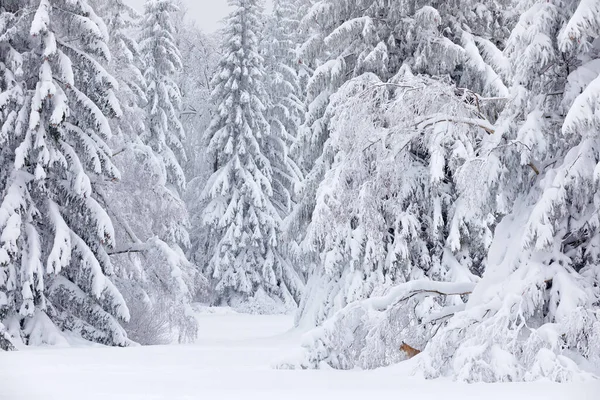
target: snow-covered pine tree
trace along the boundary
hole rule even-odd
[[[271,164],[273,177],[273,202],[283,219],[289,214],[293,205],[293,198],[299,187],[301,179],[301,173],[298,167],[291,157],[289,149],[294,145],[297,139],[298,129],[302,121],[304,110],[298,74],[295,37],[298,26],[298,21],[293,19],[295,12],[294,5],[291,0],[274,0],[272,13],[268,18],[267,29],[263,43],[266,73],[269,78],[266,82],[267,103],[266,118],[270,125],[270,133],[269,140],[266,146],[266,155]]]
[[[496,132],[482,143],[480,157],[466,164],[466,171],[473,178],[473,189],[463,193],[462,197],[476,199],[479,209],[494,209],[504,217],[496,229],[483,278],[470,297],[466,310],[456,314],[427,347],[422,365],[427,376],[449,375],[467,381],[516,381],[542,379],[561,381],[584,378],[589,370],[600,370],[600,302],[598,254],[600,235],[598,185],[600,153],[600,4],[595,1],[544,1],[520,1],[520,20],[513,30],[505,51],[510,67],[511,82],[510,99],[497,124]]]
[[[314,273],[307,287],[297,318],[309,324],[319,323],[349,302],[367,297],[400,279],[386,268],[376,283],[359,277],[366,265],[350,267],[343,243],[334,244],[335,230],[325,228],[326,218],[316,218],[315,213],[323,196],[318,195],[319,187],[328,185],[323,181],[336,161],[340,149],[330,141],[338,111],[354,103],[342,99],[334,106],[330,101],[348,79],[367,73],[374,73],[381,80],[374,86],[393,87],[406,79],[402,74],[395,77],[401,68],[428,75],[444,75],[446,90],[455,90],[457,100],[478,105],[477,115],[457,110],[453,101],[422,119],[435,119],[446,113],[458,113],[451,118],[474,118],[485,121],[487,129],[496,116],[496,105],[492,102],[481,104],[477,101],[483,96],[501,97],[507,93],[499,71],[506,66],[493,57],[499,52],[494,43],[501,43],[504,36],[496,32],[503,17],[502,1],[485,6],[476,2],[436,2],[423,6],[414,2],[392,2],[373,0],[334,1],[322,0],[315,3],[302,21],[311,33],[301,49],[301,59],[315,66],[308,88],[308,113],[300,135],[306,156],[301,160],[308,171],[302,199],[287,222],[291,236],[297,238],[300,260],[314,263]],[[487,215],[473,221],[471,239],[462,246],[461,237],[467,233],[466,219],[472,218],[467,206],[453,205],[459,177],[455,173],[460,163],[451,159],[457,155],[448,150],[454,145],[446,140],[457,137],[437,132],[431,140],[427,137],[410,143],[419,143],[417,155],[430,169],[425,199],[431,200],[424,209],[413,209],[415,219],[432,228],[423,230],[424,256],[417,264],[433,279],[450,279],[454,266],[461,259],[475,275],[481,274],[489,230],[495,221]],[[336,260],[337,268],[322,268],[334,258],[326,256],[331,252],[344,256]],[[378,245],[385,247],[386,233],[368,239],[380,238]],[[393,221],[387,221],[392,236],[397,233]],[[480,139],[468,135],[473,142],[465,148],[473,148]],[[350,212],[344,221],[350,225],[353,218]],[[395,200],[393,193],[384,203]],[[322,247],[329,239],[333,240],[328,246]],[[412,279],[410,273],[401,279]],[[402,260],[387,261],[398,264]],[[357,225],[352,230],[365,228]],[[355,267],[357,276],[350,272]],[[322,232],[315,236],[310,232]],[[494,35],[495,42],[489,40]]]
[[[187,217],[185,206],[168,187],[166,172],[162,158],[149,146],[143,143],[142,138],[145,132],[147,98],[146,97],[147,84],[143,75],[144,61],[135,37],[139,34],[140,15],[121,0],[101,1],[97,9],[106,22],[111,36],[109,46],[112,56],[109,68],[120,84],[117,94],[121,102],[123,117],[111,121],[113,130],[119,133],[109,143],[113,151],[113,160],[121,172],[121,179],[117,182],[108,182],[98,188],[103,204],[115,222],[115,233],[119,246],[110,254],[116,273],[115,283],[124,295],[131,312],[132,321],[124,326],[130,338],[142,344],[154,344],[172,341],[176,335],[180,341],[193,340],[196,332],[196,321],[190,314],[191,301],[202,281],[195,266],[188,262],[181,248],[181,221],[186,221]]]
[[[119,322],[129,319],[129,312],[123,298],[112,282],[113,267],[106,251],[115,246],[114,230],[109,216],[99,203],[95,186],[98,182],[120,178],[106,142],[112,135],[109,118],[121,116],[121,109],[113,91],[118,84],[102,65],[110,60],[107,29],[87,1],[47,0],[3,1],[0,7],[0,79],[2,87],[0,98],[0,159],[2,163],[0,170],[0,321],[7,330],[14,345],[65,343],[61,330],[71,331],[89,340],[111,345],[126,345],[130,342]],[[2,347],[9,347],[4,339]],[[0,332],[6,340],[6,332]]]
[[[298,60],[296,52],[299,24],[295,2],[291,0],[278,0],[273,3],[272,13],[268,16],[267,29],[263,43],[267,76],[266,87],[268,99],[265,100],[267,107],[266,116],[270,126],[271,134],[265,152],[271,163],[273,174],[274,203],[282,218],[286,218],[291,212],[301,190],[302,173],[294,158],[299,154],[298,132],[305,113],[300,76],[305,70]],[[295,253],[294,248],[289,246],[290,241],[285,238],[285,232],[289,230],[283,227],[284,236],[280,248],[288,258]],[[307,270],[302,266],[302,274]]]
[[[143,133],[145,129],[144,121],[145,117],[144,108],[147,102],[146,94],[147,86],[146,81],[143,75],[144,63],[136,36],[138,34],[141,16],[136,10],[126,4],[124,0],[92,0],[95,9],[105,22],[110,36],[108,44],[112,57],[108,67],[119,83],[118,93],[124,117],[112,121],[114,130],[118,133],[113,140],[126,141]]]
[[[298,74],[298,82],[300,90],[299,96],[303,103],[304,111],[302,117],[302,123],[306,112],[306,108],[305,103],[308,84],[312,71],[311,59],[307,64],[300,56],[300,46],[305,43],[310,33],[307,25],[300,23],[312,5],[313,0],[287,0],[291,5],[291,7],[286,7],[286,19],[292,28],[290,39],[292,40],[295,59],[295,68]],[[296,141],[296,146],[292,146],[292,154],[297,155],[302,154],[300,143]]]
[[[259,52],[258,30],[262,23],[262,7],[259,0],[230,0],[229,3],[234,9],[228,18],[224,34],[223,55],[214,82],[213,100],[217,107],[216,114],[207,132],[210,153],[214,161],[214,171],[205,188],[204,195],[210,200],[205,210],[204,222],[208,225],[210,242],[208,249],[212,257],[205,269],[207,275],[212,278],[216,292],[215,303],[237,305],[243,302],[249,302],[256,305],[262,311],[273,311],[278,305],[287,307],[295,305],[301,290],[302,282],[293,267],[282,257],[280,249],[280,227],[281,219],[274,203],[273,168],[266,152],[271,138],[269,124],[265,116],[264,62]]]
[[[185,169],[188,180],[187,190],[184,197],[190,217],[190,246],[187,253],[190,261],[199,266],[206,265],[211,256],[204,247],[207,243],[208,230],[203,223],[203,213],[208,200],[202,198],[202,192],[209,178],[213,172],[214,165],[209,160],[210,156],[206,150],[208,145],[204,135],[211,121],[214,114],[215,105],[211,103],[212,79],[219,63],[219,39],[216,34],[207,34],[191,23],[185,21],[182,14],[176,37],[182,56],[183,64],[183,73],[179,74],[178,83],[183,95],[182,123],[186,132],[185,150],[189,156]],[[199,300],[206,300],[205,293],[200,293]]]
[[[147,83],[147,90],[146,95],[148,102],[147,110],[148,118],[146,129],[143,139],[154,151],[160,157],[167,170],[168,183],[174,186],[174,192],[181,192],[185,190],[186,182],[185,175],[180,163],[187,161],[183,145],[185,134],[179,118],[179,112],[181,105],[181,92],[174,79],[174,75],[182,70],[181,55],[176,45],[174,37],[175,28],[172,23],[172,13],[178,10],[173,0],[148,0],[145,4],[145,8],[140,45],[145,64],[144,76]]]

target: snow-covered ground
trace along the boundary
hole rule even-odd
[[[445,381],[427,381],[407,375],[407,364],[374,371],[298,370],[275,370],[271,364],[298,348],[301,334],[290,330],[292,318],[284,316],[256,316],[223,312],[206,312],[199,315],[200,333],[197,344],[181,346],[165,346],[126,348],[83,347],[58,349],[48,348],[0,354],[0,400],[138,400],[245,399],[293,399],[314,400],[393,399],[397,398],[421,400],[460,399],[512,400],[525,399],[557,399],[598,400],[600,396],[600,384],[596,383],[558,385],[545,383],[525,384],[466,385]]]

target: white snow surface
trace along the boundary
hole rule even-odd
[[[568,384],[539,383],[516,384],[465,384],[442,380],[427,381],[411,374],[415,359],[387,368],[372,371],[306,370],[276,370],[271,366],[286,355],[297,350],[303,333],[292,329],[292,317],[239,314],[225,309],[203,309],[198,315],[200,331],[196,344],[146,347],[117,348],[83,345],[80,341],[67,348],[38,348],[21,351],[0,353],[0,400],[85,400],[108,399],[112,400],[271,399],[323,399],[334,400],[412,398],[421,400],[458,399],[514,400],[523,399],[562,400],[568,398],[583,400],[597,399],[600,388],[599,382]]]

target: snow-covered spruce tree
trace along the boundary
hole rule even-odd
[[[124,295],[131,312],[131,322],[124,326],[130,338],[142,344],[156,344],[177,338],[181,341],[192,340],[195,336],[197,324],[191,313],[190,304],[196,291],[203,282],[197,270],[184,256],[180,244],[186,245],[185,232],[181,241],[181,221],[186,221],[187,216],[185,206],[168,186],[166,169],[160,156],[149,146],[143,143],[142,138],[145,132],[147,98],[146,94],[147,84],[142,72],[145,63],[135,37],[139,31],[140,15],[121,0],[109,0],[98,5],[98,10],[106,22],[111,35],[109,47],[113,57],[109,66],[111,73],[118,78],[119,88],[116,93],[121,101],[123,116],[112,121],[113,131],[119,133],[109,143],[113,151],[113,160],[121,172],[121,179],[116,182],[109,182],[98,188],[103,204],[115,222],[115,235],[120,246],[110,253],[116,273],[115,283]]]
[[[455,315],[426,348],[422,368],[429,377],[447,375],[466,381],[516,381],[542,379],[561,381],[585,378],[588,371],[600,372],[600,299],[598,258],[599,230],[598,166],[600,159],[600,3],[592,1],[524,1],[520,5],[521,19],[513,30],[505,51],[511,67],[510,100],[498,121],[496,132],[482,143],[480,156],[466,164],[465,171],[473,180],[471,190],[465,191],[461,197],[475,199],[479,209],[494,209],[506,215],[496,229],[483,278],[469,299],[466,310]]]
[[[185,175],[179,162],[185,162],[186,157],[182,142],[185,138],[183,127],[179,119],[179,110],[181,106],[181,92],[174,79],[174,74],[181,71],[182,67],[181,55],[176,45],[174,37],[175,28],[171,22],[172,14],[178,10],[173,0],[148,0],[145,4],[145,11],[142,24],[142,31],[140,45],[145,65],[144,76],[147,83],[147,90],[146,95],[148,102],[147,110],[148,118],[146,129],[143,139],[161,159],[166,169],[169,184],[174,186],[174,192],[180,192],[185,190],[186,182]],[[186,240],[187,233],[182,226],[179,240]]]
[[[266,82],[267,102],[266,117],[270,125],[270,134],[265,151],[272,168],[273,203],[283,218],[289,214],[293,205],[293,198],[299,187],[301,179],[301,172],[290,156],[290,149],[295,143],[304,112],[297,66],[295,35],[298,22],[292,18],[295,14],[294,5],[291,0],[276,0],[273,4],[273,11],[269,17],[263,46],[265,58],[266,73],[269,78]]]
[[[186,133],[186,139],[185,146],[188,159],[185,169],[188,180],[187,190],[184,197],[190,217],[190,246],[187,253],[190,261],[199,266],[206,265],[211,256],[204,247],[207,243],[208,230],[203,223],[203,212],[208,200],[202,197],[202,192],[209,178],[213,172],[214,165],[210,160],[210,156],[206,150],[208,145],[204,135],[214,114],[214,105],[211,101],[212,84],[210,79],[214,76],[219,60],[219,52],[218,39],[215,34],[207,35],[193,24],[182,21],[175,36],[181,51],[183,63],[183,73],[179,74],[178,84],[182,92],[183,106],[181,119]],[[205,301],[207,293],[203,292],[199,293],[197,300]]]
[[[231,0],[229,4],[235,8],[228,18],[222,59],[214,82],[213,100],[217,107],[216,114],[207,132],[210,153],[214,161],[214,171],[205,188],[204,195],[210,200],[205,210],[204,221],[209,229],[209,243],[207,248],[212,257],[205,267],[206,274],[212,278],[216,292],[214,303],[237,305],[246,302],[257,305],[258,311],[271,312],[277,308],[295,306],[300,294],[302,282],[294,269],[282,256],[280,250],[280,216],[273,199],[275,178],[272,165],[267,153],[272,140],[263,102],[266,97],[263,85],[264,73],[263,58],[259,55],[258,30],[261,22],[262,8],[258,0]]]
[[[300,92],[298,93],[299,97],[303,102],[304,111],[302,117],[302,123],[306,112],[306,107],[305,103],[307,86],[313,71],[311,63],[300,58],[300,46],[305,43],[310,33],[308,25],[300,23],[312,5],[313,0],[288,0],[289,6],[285,8],[285,16],[286,22],[291,27],[289,39],[292,41],[295,60],[295,69],[297,72]],[[298,141],[297,140],[296,145],[292,147],[292,154],[295,156],[303,153]]]
[[[478,104],[481,96],[504,97],[507,92],[502,76],[505,65],[498,61],[496,43],[502,43],[504,33],[498,33],[498,19],[503,16],[500,2],[486,7],[476,2],[438,2],[423,6],[415,2],[390,2],[374,0],[336,1],[324,0],[315,3],[302,22],[312,33],[301,49],[301,60],[316,65],[308,87],[308,113],[300,134],[305,152],[301,165],[308,170],[302,199],[286,222],[291,236],[296,238],[298,259],[313,264],[313,272],[300,307],[297,323],[318,324],[349,302],[370,296],[373,291],[385,288],[355,277],[349,280],[350,265],[345,258],[338,259],[336,269],[323,268],[328,251],[344,252],[343,248],[323,248],[324,239],[304,235],[322,227],[316,226],[315,210],[321,197],[316,193],[334,163],[339,149],[329,144],[337,109],[329,101],[343,83],[351,77],[371,72],[380,78],[380,86],[396,75],[402,64],[422,74],[447,76],[447,89],[454,85],[457,98],[477,105],[478,119],[494,121],[497,111],[496,103]],[[421,236],[428,243],[428,256],[434,263],[424,260],[419,265],[424,271],[437,270],[430,278],[449,280],[453,264],[465,257],[464,261],[475,275],[482,273],[488,230],[495,221],[484,216],[477,232],[463,250],[459,239],[466,229],[459,217],[452,228],[453,213],[463,213],[468,217],[468,209],[448,205],[453,202],[458,177],[453,174],[453,167],[442,172],[440,190],[433,190],[430,207],[418,220],[435,221],[445,227],[430,237]],[[435,149],[442,144],[431,142],[419,153],[433,168],[450,163],[448,152]],[[440,177],[432,168],[430,180],[435,181]],[[386,285],[393,284],[397,278],[390,276]],[[353,216],[347,215],[347,223],[351,223]],[[435,118],[440,113],[423,117]],[[362,265],[355,270],[360,271],[367,265]],[[488,39],[495,35],[494,44]],[[384,270],[381,282],[388,273]],[[478,243],[485,243],[476,251]]]
[[[106,142],[111,136],[109,118],[121,116],[121,109],[113,91],[118,83],[101,65],[110,59],[106,26],[86,1],[46,0],[3,1],[0,7],[0,79],[2,87],[0,98],[0,271],[0,321],[11,336],[9,341],[16,345],[56,344],[66,342],[60,331],[70,331],[86,339],[110,345],[126,345],[130,342],[119,322],[130,318],[127,306],[112,281],[114,270],[106,250],[115,247],[115,234],[110,218],[99,203],[95,185],[101,181],[118,179],[119,175]],[[4,328],[0,328],[3,348],[10,347]]]

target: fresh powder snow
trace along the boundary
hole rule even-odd
[[[227,399],[334,399],[391,398],[405,396],[428,400],[443,398],[460,400],[483,398],[493,400],[518,399],[531,399],[562,400],[566,398],[595,400],[600,386],[598,382],[558,384],[544,382],[519,384],[471,385],[444,380],[431,382],[410,375],[412,364],[371,371],[340,371],[332,369],[312,370],[284,370],[271,368],[281,358],[293,353],[299,344],[302,332],[292,328],[293,318],[289,316],[268,316],[240,314],[227,309],[205,309],[198,314],[199,334],[195,344],[181,345],[138,347],[124,349],[76,344],[70,348],[45,348],[3,354],[0,358],[0,400],[76,400],[80,399],[143,400],[185,400],[210,398]]]

